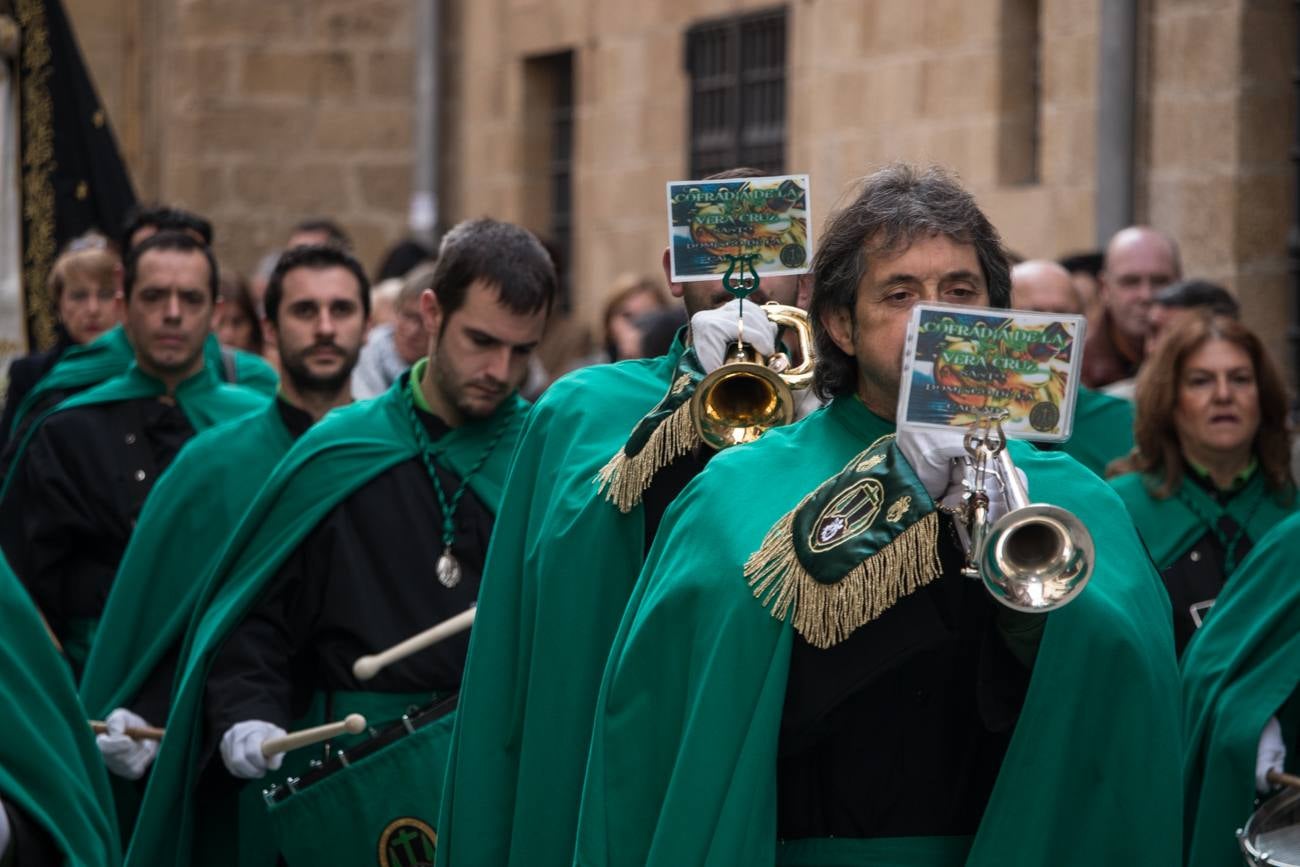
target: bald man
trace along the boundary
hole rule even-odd
[[[1063,450],[1098,475],[1103,477],[1108,463],[1128,453],[1133,445],[1134,411],[1130,402],[1080,386],[1076,400],[1072,436],[1068,441],[1058,444],[1044,444],[1043,448]],[[1083,314],[1084,305],[1068,271],[1056,263],[1045,260],[1029,260],[1016,265],[1011,271],[1013,307],[1054,314]]]
[[[1097,388],[1134,377],[1145,356],[1147,339],[1150,333],[1150,307],[1157,291],[1181,278],[1181,264],[1177,244],[1169,235],[1149,227],[1135,226],[1120,230],[1107,245],[1105,265],[1101,275],[1101,300],[1103,309],[1101,319],[1088,337],[1085,349],[1083,378],[1086,386]]]
[[[1062,266],[1049,260],[1027,260],[1014,266],[1012,270],[1012,307],[1050,313],[1073,314],[1083,314],[1084,307],[1080,294],[1069,272]]]

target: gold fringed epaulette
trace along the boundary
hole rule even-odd
[[[843,641],[857,629],[878,618],[900,600],[940,576],[942,569],[938,554],[939,517],[929,497],[890,437],[882,438],[854,458],[846,468],[806,497],[768,531],[761,547],[746,561],[744,574],[756,598],[778,619],[787,621],[813,646],[824,649]]]
[[[658,472],[677,458],[688,453],[702,443],[691,415],[691,398],[697,378],[684,373],[675,380],[665,399],[640,422],[629,440],[605,465],[598,474],[597,483],[604,496],[622,512],[627,513],[637,506]]]

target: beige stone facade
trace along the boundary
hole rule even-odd
[[[411,173],[415,0],[66,0],[144,196],[181,202],[212,215],[227,259],[245,270],[302,215],[332,213],[354,233],[368,265],[403,231]],[[816,217],[822,219],[855,178],[889,160],[936,161],[955,168],[978,195],[1018,254],[1044,258],[1094,247],[1099,0],[790,0],[788,10],[786,170],[811,173]],[[573,52],[573,297],[579,317],[594,321],[611,278],[624,271],[657,272],[665,238],[663,184],[688,173],[689,82],[683,59],[686,29],[699,22],[774,7],[760,0],[446,0],[443,5],[441,215],[443,223],[487,213],[549,230],[546,149],[544,57]],[[1289,363],[1285,244],[1290,214],[1295,9],[1286,0],[1148,0],[1139,4],[1135,215],[1181,240],[1187,273],[1224,281],[1241,294],[1247,319]]]

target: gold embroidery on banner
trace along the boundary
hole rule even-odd
[[[897,523],[906,513],[910,509],[912,501],[910,495],[903,495],[892,504],[889,508],[886,515],[886,520],[890,523]]]
[[[57,166],[54,154],[53,108],[49,90],[51,59],[47,24],[42,3],[38,0],[16,0],[16,11],[22,34],[21,75],[22,180],[23,260],[23,284],[25,309],[33,331],[37,348],[48,348],[55,339],[51,301],[47,284],[48,274],[55,258],[55,206],[52,176]]]

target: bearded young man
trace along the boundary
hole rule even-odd
[[[333,246],[300,246],[284,253],[271,277],[266,295],[265,340],[277,348],[284,373],[279,394],[265,409],[203,432],[182,450],[145,503],[106,605],[101,633],[92,649],[81,685],[82,699],[94,719],[106,718],[110,731],[97,739],[110,772],[127,779],[141,778],[155,754],[157,741],[134,740],[123,733],[126,728],[164,727],[181,640],[209,570],[250,502],[293,443],[329,410],[351,403],[350,376],[364,339],[370,288],[362,266],[352,256]]]
[[[126,372],[67,400],[29,427],[20,443],[0,501],[0,542],[13,570],[26,585],[80,675],[120,561],[148,493],[183,445],[199,432],[265,406],[269,398],[257,392],[222,383],[204,356],[217,301],[218,275],[211,251],[187,234],[162,231],[135,247],[125,264],[125,329],[135,356]]]
[[[468,640],[463,635],[390,666],[364,685],[353,676],[352,664],[473,605],[508,463],[526,412],[517,390],[544,329],[557,283],[547,252],[529,232],[509,224],[483,219],[460,224],[444,237],[432,288],[421,299],[431,350],[383,396],[332,412],[294,445],[247,511],[212,574],[186,642],[165,741],[156,761],[127,860],[142,865],[274,862],[277,851],[260,796],[263,776],[279,769],[284,753],[265,758],[260,744],[285,730],[359,711],[375,726],[397,718],[409,706],[457,691]],[[441,764],[434,760],[427,771],[440,781]]]
[[[559,380],[539,399],[524,430],[506,496],[511,506],[498,524],[478,610],[459,706],[438,833],[437,864],[465,867],[565,867],[571,862],[581,786],[601,669],[625,605],[665,509],[710,456],[708,447],[668,449],[676,421],[689,423],[689,402],[698,378],[721,365],[726,344],[737,337],[737,307],[719,281],[672,283],[667,249],[663,267],[673,295],[682,298],[691,320],[666,355],[584,368]],[[790,276],[765,279],[745,305],[744,333],[766,356],[774,350],[776,330],[758,306],[766,300],[795,305],[801,281]],[[757,170],[737,169],[717,177],[759,177]]]
[[[960,570],[964,559],[953,516],[935,507],[962,491],[961,432],[894,442],[903,346],[912,309],[919,302],[1006,307],[1009,294],[1008,264],[998,235],[969,194],[941,170],[893,166],[869,176],[857,197],[829,221],[815,260],[812,312],[818,351],[817,386],[832,403],[804,420],[718,457],[682,492],[663,522],[611,651],[598,703],[573,864],[651,867],[806,865],[957,867],[1177,863],[1180,840],[1177,672],[1161,587],[1130,524],[1106,485],[1067,456],[1010,444],[1032,497],[1073,510],[1094,535],[1098,559],[1090,584],[1066,607],[1050,614],[1023,615],[1002,608]],[[876,490],[876,510],[844,520],[838,508],[862,490]]]

